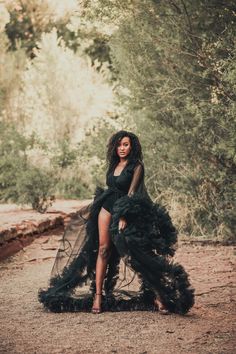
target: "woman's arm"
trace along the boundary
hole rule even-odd
[[[144,172],[144,169],[141,163],[138,163],[134,170],[134,172],[130,186],[128,193],[128,196],[132,196],[137,190],[141,181],[142,181],[143,176]]]
[[[142,165],[140,162],[135,168],[131,183],[128,192],[128,196],[130,197],[136,192],[143,177],[144,170]],[[120,218],[119,223],[118,229],[121,230],[122,230],[126,227],[127,223],[125,219],[124,217]]]

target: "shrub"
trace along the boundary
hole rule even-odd
[[[34,210],[36,210],[41,213],[45,212],[55,199],[53,193],[55,186],[56,178],[54,177],[52,172],[43,171],[36,167],[32,166],[27,166],[26,171],[22,171],[18,176],[16,183],[17,198],[16,202],[20,204],[30,204]]]
[[[27,138],[16,131],[15,127],[0,121],[0,201],[11,201],[20,204],[28,204],[32,205],[32,208],[40,212],[45,212],[47,208],[52,202],[54,200],[53,191],[55,187],[56,179],[52,172],[41,169],[32,165],[29,161],[27,153],[37,144],[37,142],[34,136]]]

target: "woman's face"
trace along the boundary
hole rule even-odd
[[[129,154],[131,150],[131,142],[129,137],[123,137],[119,142],[117,148],[117,154],[120,158],[124,158],[128,157]]]

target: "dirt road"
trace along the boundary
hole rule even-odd
[[[58,230],[52,234],[45,234],[17,254],[0,263],[1,270],[0,307],[0,353],[14,354],[18,353],[27,354],[73,354],[107,353],[160,354],[182,353],[205,354],[235,354],[236,340],[234,329],[236,301],[235,291],[235,249],[231,246],[184,244],[180,244],[175,259],[183,264],[190,275],[192,283],[196,290],[196,304],[188,315],[183,316],[175,315],[164,316],[154,312],[108,313],[97,315],[82,313],[65,313],[59,314],[46,312],[37,300],[37,292],[39,287],[46,287],[48,278],[62,231]]]

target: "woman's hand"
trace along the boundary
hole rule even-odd
[[[119,220],[119,222],[118,229],[120,233],[127,225],[127,223],[125,219],[126,218],[121,217]]]

